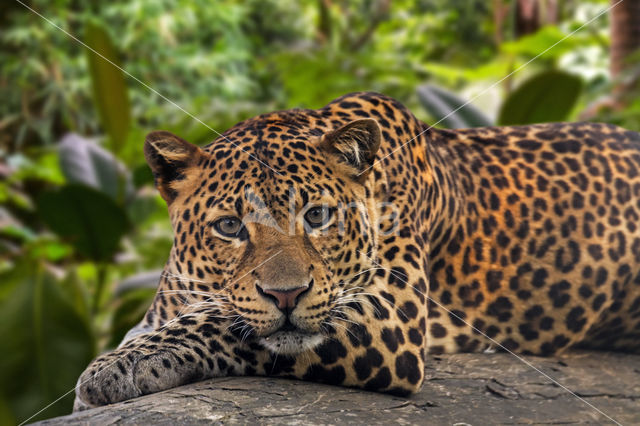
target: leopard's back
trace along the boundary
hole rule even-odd
[[[640,134],[609,125],[594,123],[555,123],[529,126],[497,127],[451,131],[433,131],[431,151],[438,165],[451,180],[450,194],[457,199],[455,213],[434,223],[431,236],[430,295],[435,301],[429,309],[431,352],[481,350],[488,344],[481,332],[509,350],[549,355],[572,345],[638,351],[640,338]]]

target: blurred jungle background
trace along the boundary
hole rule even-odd
[[[368,1],[306,0],[297,2],[268,0],[160,0],[111,1],[35,0],[24,3],[50,22],[13,0],[0,4],[0,355],[0,424],[21,422],[72,389],[79,374],[94,355],[113,347],[146,311],[173,239],[165,205],[157,194],[142,154],[144,135],[154,129],[167,129],[194,143],[205,144],[217,136],[207,126],[221,132],[242,119],[271,110],[298,107],[318,108],[348,91],[380,91],[405,103],[420,119],[444,128],[570,120],[598,120],[640,131],[640,54],[640,2],[626,0],[607,12],[617,1],[597,0],[372,0]],[[72,392],[31,420],[70,413],[73,397]],[[70,37],[76,37],[131,74],[135,80]]]

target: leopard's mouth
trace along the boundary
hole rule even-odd
[[[291,322],[290,317],[286,317],[284,323],[275,331],[271,334],[274,334],[278,332],[290,332],[288,333],[294,332],[305,333],[305,331],[296,325]]]
[[[290,321],[286,320],[284,324],[274,332],[266,336],[259,338],[259,342],[266,348],[274,354],[291,355],[297,354],[313,348],[320,344],[324,340],[324,336],[319,333],[313,333],[305,331],[294,325]]]

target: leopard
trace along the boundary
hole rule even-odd
[[[640,353],[640,133],[607,124],[586,122],[450,129],[428,126],[398,101],[379,93],[361,92],[341,96],[320,109],[294,109],[263,114],[238,123],[205,147],[194,145],[166,131],[154,131],[145,138],[144,153],[160,195],[166,201],[175,239],[150,308],[117,348],[92,360],[76,384],[76,410],[105,405],[214,377],[251,375],[280,377],[351,387],[407,397],[421,389],[429,356],[443,353],[505,351],[527,355],[554,356],[572,347]]]

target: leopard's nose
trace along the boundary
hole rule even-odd
[[[310,288],[309,284],[295,288],[279,289],[262,288],[259,284],[256,284],[258,290],[263,296],[272,300],[275,302],[277,307],[281,310],[291,309],[295,307],[299,296],[304,292]]]

